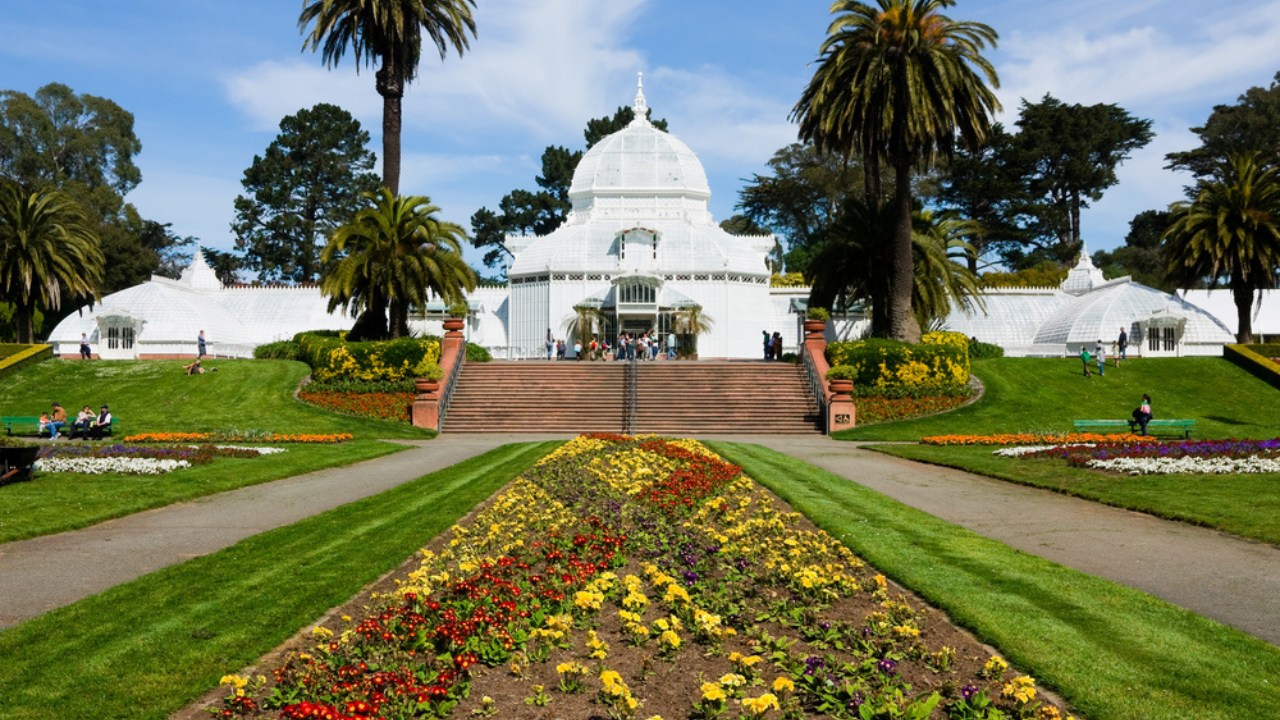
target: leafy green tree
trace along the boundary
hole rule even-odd
[[[837,18],[830,24],[817,69],[791,115],[799,121],[801,139],[812,140],[821,152],[828,150],[850,156],[857,151],[868,160],[884,159],[895,171],[894,207],[895,223],[888,302],[892,337],[918,343],[921,333],[912,308],[914,265],[912,174],[916,167],[929,167],[953,154],[957,139],[971,148],[980,144],[991,132],[991,115],[1000,106],[990,86],[999,86],[995,69],[980,53],[998,37],[993,29],[981,23],[954,21],[940,13],[954,0],[877,0],[876,6],[850,0],[838,0],[831,7]]]
[[[1278,71],[1269,87],[1252,87],[1239,97],[1236,105],[1217,105],[1203,126],[1190,129],[1201,139],[1201,147],[1188,151],[1171,153],[1165,156],[1171,169],[1188,170],[1198,177],[1211,177],[1230,152],[1245,152],[1256,151],[1260,153],[1260,162],[1268,166],[1280,163],[1280,73]]]
[[[510,254],[505,244],[506,234],[547,234],[562,224],[571,208],[569,196],[574,172],[585,151],[573,151],[561,146],[548,146],[541,157],[542,173],[534,179],[540,190],[533,191],[520,189],[511,191],[500,200],[497,213],[483,206],[471,217],[472,245],[485,251],[483,262],[489,268],[498,268]],[[584,135],[588,150],[605,137],[626,127],[636,117],[632,107],[620,107],[613,115],[589,120]],[[654,127],[665,132],[668,127],[667,120],[651,120]]]
[[[461,257],[461,241],[466,235],[459,225],[439,220],[435,215],[439,210],[426,196],[395,197],[385,188],[365,195],[371,205],[359,211],[351,222],[337,229],[323,252],[323,262],[335,261],[322,278],[320,291],[329,298],[330,313],[339,306],[360,314],[350,335],[351,339],[399,338],[410,334],[407,323],[410,307],[425,305],[433,295],[443,299],[446,305],[464,299],[465,293],[476,288],[476,276]]]
[[[469,48],[468,34],[475,37],[476,27],[472,14],[475,0],[312,0],[303,8],[298,24],[305,37],[304,49],[308,44],[313,52],[322,46],[322,56],[327,66],[334,67],[349,48],[356,59],[357,66],[377,66],[374,86],[383,99],[383,184],[393,197],[399,194],[401,150],[402,100],[406,84],[417,76],[424,38],[435,46],[443,60],[451,46],[460,56]]]
[[[1134,151],[1147,145],[1154,136],[1150,120],[1135,118],[1117,105],[1100,104],[1089,106],[1063,103],[1047,94],[1038,104],[1023,101],[1017,124],[1020,130],[1015,141],[1028,170],[1027,187],[1032,197],[1040,199],[1039,237],[1056,239],[1054,259],[1065,261],[1075,257],[1081,245],[1080,211],[1102,198],[1104,191],[1118,183],[1116,168]]]
[[[141,182],[141,174],[133,159],[142,147],[133,130],[134,116],[112,101],[87,94],[77,94],[63,84],[53,83],[40,88],[31,96],[15,91],[0,91],[0,176],[34,189],[57,189],[81,206],[84,213],[83,223],[99,238],[106,266],[98,292],[105,295],[143,282],[153,273],[176,275],[175,270],[185,256],[182,249],[193,241],[171,233],[167,224],[145,219],[123,198]],[[59,309],[48,308],[50,327],[74,307],[69,296]]]
[[[1176,290],[1176,284],[1171,282],[1167,274],[1167,264],[1161,250],[1161,242],[1164,234],[1172,223],[1171,215],[1168,211],[1147,210],[1135,216],[1130,222],[1130,231],[1126,236],[1124,246],[1110,252],[1098,250],[1092,254],[1093,263],[1102,269],[1109,279],[1129,274],[1135,282],[1170,292]]]
[[[243,259],[232,253],[206,248],[202,248],[206,261],[213,270],[219,281],[226,285],[233,285],[240,282],[239,271],[244,268]]]
[[[361,194],[374,191],[380,183],[371,171],[376,158],[367,148],[369,136],[354,117],[338,106],[322,103],[283,118],[279,134],[262,156],[255,156],[241,182],[247,194],[235,198],[236,218],[231,227],[236,236],[236,248],[244,253],[244,267],[255,271],[265,280],[313,282],[320,273],[319,256],[331,232],[348,221],[361,206]]]
[[[13,304],[17,339],[20,344],[34,342],[33,319],[38,307],[58,309],[64,293],[73,298],[92,299],[102,276],[104,263],[97,236],[78,204],[60,192],[44,189],[32,190],[12,181],[0,181],[0,298]]]
[[[978,224],[977,231],[967,238],[975,251],[967,261],[970,272],[977,273],[979,259],[991,253],[1003,255],[1007,252],[1021,250],[1031,239],[1026,226],[1035,220],[1034,202],[1026,182],[1027,170],[1015,142],[1015,136],[1006,132],[1002,125],[996,124],[987,140],[974,149],[960,148],[947,166],[938,200],[942,206],[957,210],[961,216],[971,219]]]
[[[1242,343],[1253,343],[1251,310],[1257,290],[1276,287],[1280,263],[1280,171],[1275,166],[1267,167],[1258,152],[1229,152],[1226,159],[1218,163],[1210,179],[1202,180],[1194,200],[1171,205],[1172,223],[1165,234],[1169,271],[1175,280],[1189,285],[1208,278],[1214,281],[1225,279],[1232,292],[1238,319],[1237,340]]]

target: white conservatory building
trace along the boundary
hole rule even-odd
[[[945,328],[1004,348],[1007,356],[1061,356],[1076,354],[1085,346],[1092,352],[1099,339],[1108,350],[1123,327],[1128,335],[1128,356],[1167,357],[1198,355],[1222,355],[1222,345],[1236,342],[1232,333],[1218,317],[1179,297],[1134,282],[1127,276],[1107,281],[1085,251],[1060,287],[991,289],[982,294],[984,308],[956,308],[945,321]]]
[[[675,311],[697,305],[714,323],[697,341],[701,358],[761,358],[763,331],[782,333],[785,352],[795,352],[801,340],[801,320],[809,288],[771,288],[766,256],[776,243],[772,235],[738,237],[721,230],[707,209],[711,191],[698,156],[677,138],[652,126],[642,87],[635,99],[636,119],[626,128],[601,140],[582,157],[569,190],[573,208],[562,226],[544,236],[508,236],[507,245],[512,252],[506,286],[481,287],[469,296],[468,341],[490,348],[496,358],[541,357],[548,333],[571,344],[565,325],[577,305],[598,308],[608,320],[604,338],[614,347],[619,332],[669,331]],[[257,345],[287,339],[304,330],[349,329],[355,320],[339,312],[331,314],[317,287],[222,286],[199,251],[178,281],[154,276],[149,282],[109,295],[63,320],[49,336],[57,354],[77,357],[81,332],[89,336],[94,353],[104,358],[194,357],[198,332],[205,330],[211,354],[247,357]],[[416,332],[440,335],[444,306],[434,302],[411,325]],[[865,319],[850,317],[832,322],[831,339],[855,339],[866,327]]]

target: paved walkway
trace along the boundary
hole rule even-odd
[[[891,457],[817,436],[746,436],[721,439],[755,443],[783,452],[890,496],[906,504],[1029,553],[1130,586],[1280,645],[1280,549],[1226,534],[1041,490]],[[0,545],[0,627],[11,625],[169,565],[224,548],[240,540],[377,493],[507,443],[551,439],[556,436],[496,435],[445,435],[404,452],[345,468],[337,468],[228,492],[111,521],[82,530]]]
[[[151,572],[228,547],[248,537],[280,527],[377,493],[468,459],[505,444],[554,438],[498,434],[441,436],[436,440],[409,442],[415,448],[343,468],[334,468],[230,491],[120,518],[79,530],[0,545],[0,628],[10,626]]]
[[[824,438],[774,437],[736,438],[769,447],[883,493],[913,507],[1026,552],[1137,589],[1249,633],[1280,646],[1280,548],[1207,529],[1043,490],[896,458]]]

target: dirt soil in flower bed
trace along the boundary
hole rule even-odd
[[[632,548],[628,561],[591,576],[607,581],[608,571],[617,575],[613,594],[606,588],[601,611],[576,608],[570,648],[552,646],[544,661],[529,661],[519,653],[492,664],[476,663],[462,674],[470,677],[469,695],[459,698],[449,717],[474,717],[490,702],[496,718],[609,718],[609,706],[597,701],[602,667],[616,672],[641,704],[633,717],[690,718],[706,687],[741,669],[731,663],[732,653],[763,658],[753,672],[760,679],[739,695],[750,699],[771,691],[776,678],[794,678],[798,693],[777,692],[782,705],[757,717],[857,717],[856,711],[818,712],[815,696],[803,693],[804,674],[822,675],[836,667],[814,662],[868,664],[880,658],[894,658],[883,675],[874,675],[867,685],[868,697],[879,687],[904,688],[908,699],[938,692],[944,700],[928,717],[947,718],[946,706],[965,694],[983,691],[1013,717],[1013,700],[999,700],[1014,671],[988,671],[992,650],[949,622],[946,616],[851,557],[827,535],[772,494],[753,484],[750,497],[766,498],[796,538],[809,534],[799,547],[824,552],[812,542],[830,543],[831,556],[826,557],[830,592],[827,603],[804,598],[795,587],[744,574],[737,582],[746,591],[736,613],[724,616],[723,634],[697,639],[689,621],[678,632],[683,641],[678,650],[662,653],[657,628],[661,621],[693,606],[721,588],[725,573],[688,577],[683,585],[644,558],[639,547]],[[366,618],[393,607],[423,607],[424,600],[408,593],[423,582],[425,561],[417,555],[317,623],[332,632],[335,641]],[[629,633],[619,611],[628,575],[644,579],[639,591],[654,599],[640,609],[644,623],[654,623],[654,634],[639,648],[628,643]],[[240,675],[267,675],[301,653],[324,654],[325,639],[309,627]],[[178,720],[208,718],[209,708],[220,708],[230,693],[221,687],[175,716]],[[560,692],[558,664],[578,661],[587,669],[578,694]],[[474,524],[516,484],[512,484],[458,523],[481,537],[488,531]],[[436,538],[425,549],[436,555],[447,554],[460,536],[451,531]],[[589,659],[588,627],[609,647],[605,660]],[[663,591],[687,585],[694,600],[685,606],[661,597]],[[581,598],[580,586],[592,591],[599,579],[564,590],[572,608]],[[723,512],[734,499],[724,483],[699,497],[728,497]],[[748,717],[746,709],[730,699],[723,718]],[[945,647],[954,651],[954,658],[940,671],[936,654]],[[795,642],[786,649],[765,647],[765,636]],[[539,684],[550,700],[543,707],[529,702]],[[829,560],[843,552],[848,562],[848,576]],[[593,525],[605,538],[622,529],[598,522]],[[919,630],[917,635],[886,631],[893,623]],[[859,634],[864,645],[856,655],[837,643],[857,643]],[[797,582],[800,563],[810,559],[794,552]],[[452,583],[467,571],[454,563]],[[270,684],[252,694],[260,699],[271,692]],[[548,578],[538,589],[555,587],[552,570]],[[1063,705],[1058,699],[1040,694],[1035,699]],[[445,601],[449,593],[438,590],[429,597]],[[687,512],[672,519],[678,525],[691,517]],[[531,590],[523,603],[534,601]],[[278,710],[260,716],[277,717]]]

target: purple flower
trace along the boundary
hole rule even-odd
[[[961,691],[961,695],[966,701],[970,700],[979,693],[979,687],[969,682]]]
[[[894,672],[897,663],[895,661],[888,659],[883,659],[878,662],[876,666],[879,671],[883,673],[890,674]]]

